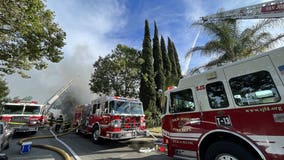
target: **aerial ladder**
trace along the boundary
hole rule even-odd
[[[243,19],[259,19],[278,18],[283,18],[284,16],[284,0],[273,0],[275,1],[271,1],[254,5],[252,5],[236,9],[225,11],[218,12],[218,13],[202,17],[200,19],[204,22],[210,21],[211,22],[229,19],[236,19],[234,20]]]
[[[72,85],[72,80],[71,80],[67,83],[61,88],[52,96],[48,99],[44,105],[45,105],[45,109],[44,110],[43,115],[47,115],[49,112],[49,111],[56,100],[59,100],[57,99],[61,97],[60,96]]]
[[[232,20],[247,19],[260,19],[279,18],[283,18],[284,16],[284,0],[273,0],[275,1],[271,1],[257,4],[244,7],[236,9],[229,10],[227,11],[223,11],[213,14],[202,17],[201,18],[201,22],[205,23],[210,22],[214,22],[227,20],[232,19]],[[197,39],[200,33],[199,34],[200,30],[197,34],[192,47],[187,53],[186,64],[189,65],[192,55],[192,48],[194,48]]]

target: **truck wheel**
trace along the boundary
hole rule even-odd
[[[95,125],[93,130],[92,139],[94,143],[99,144],[101,143],[101,141],[99,127],[98,125]]]
[[[38,132],[36,131],[31,131],[30,134],[32,135],[34,135]]]
[[[7,141],[7,144],[6,144],[4,149],[8,149],[10,146],[11,141],[11,137],[9,137]]]
[[[205,154],[205,160],[256,160],[256,157],[242,146],[232,142],[225,141],[221,141],[219,142],[213,143],[207,150]]]

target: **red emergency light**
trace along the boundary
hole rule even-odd
[[[120,99],[120,97],[118,96],[114,96],[114,99]]]
[[[19,99],[15,99],[17,100],[13,100],[12,103],[29,103],[38,104],[38,102],[34,100],[30,101],[23,101]]]
[[[171,90],[177,87],[173,86],[170,86],[166,89],[169,90]]]
[[[31,103],[38,104],[38,102],[34,100],[32,100]]]
[[[18,99],[14,100],[11,102],[16,103],[20,103],[22,101]]]

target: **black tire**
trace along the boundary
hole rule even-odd
[[[225,141],[221,141],[219,142],[213,143],[207,150],[205,154],[205,160],[256,160],[256,157],[242,146],[232,142]]]
[[[32,131],[31,130],[30,135],[34,135],[38,132],[36,131]]]
[[[102,142],[102,140],[100,136],[100,130],[98,125],[95,125],[93,129],[92,137],[92,141],[96,144],[101,144]]]
[[[10,146],[11,141],[11,137],[9,137],[7,141],[7,143],[4,148],[5,150],[9,148]]]
[[[4,149],[6,149],[10,148],[10,143],[9,141],[7,145],[6,145]]]

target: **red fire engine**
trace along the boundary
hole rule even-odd
[[[15,132],[29,132],[33,134],[37,132],[39,127],[46,122],[46,116],[43,115],[44,107],[44,105],[40,104],[39,104],[35,101],[28,102],[17,100],[10,103],[5,103],[3,106],[0,118],[1,122],[2,121],[8,122],[15,130]]]
[[[102,139],[119,140],[126,139],[130,139],[145,136],[147,132],[146,130],[145,117],[143,110],[143,106],[141,101],[137,99],[133,99],[114,96],[104,96],[97,99],[93,100],[91,104],[85,105],[80,105],[75,108],[75,122],[78,126],[76,131],[82,133],[92,135],[92,140],[96,143],[101,142]]]
[[[264,53],[260,54],[254,57],[217,68],[195,75],[185,77],[180,80],[177,87],[170,87],[165,93],[166,99],[165,112],[162,117],[162,121],[163,143],[167,149],[168,155],[176,158],[193,160],[197,159],[204,160],[221,160],[225,159],[236,160],[284,160],[284,47]],[[277,1],[259,4],[205,17],[201,18],[204,20],[219,20],[225,18],[241,19],[258,18],[271,18],[284,17],[283,11],[284,1]]]
[[[162,118],[163,143],[167,146],[169,156],[183,159],[218,160],[228,159],[237,160],[275,160],[284,160],[284,47],[282,47],[245,60],[207,71],[198,75],[189,76],[180,80],[178,86],[170,88],[165,92],[166,98],[166,106],[165,113]]]

